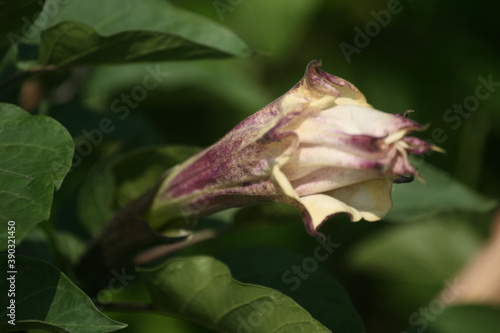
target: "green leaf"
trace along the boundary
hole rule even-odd
[[[353,307],[346,292],[342,286],[334,277],[323,270],[321,265],[327,262],[331,255],[335,255],[335,250],[340,244],[332,243],[329,236],[326,242],[318,241],[310,250],[312,256],[306,257],[272,246],[259,245],[229,251],[217,257],[229,266],[234,277],[240,281],[265,286],[277,290],[290,297],[311,314],[315,319],[319,321],[333,332],[354,333],[364,332],[363,323]]]
[[[380,278],[390,281],[402,281],[426,285],[441,285],[444,279],[448,278],[458,271],[480,247],[481,239],[465,220],[456,217],[450,216],[403,225],[397,225],[377,233],[364,240],[352,250],[350,261],[353,267],[359,270],[367,271]]]
[[[416,181],[406,184],[397,185],[393,186],[393,207],[385,219],[393,221],[406,222],[425,217],[429,217],[441,213],[455,211],[480,212],[487,212],[494,208],[496,204],[495,200],[485,198],[467,187],[463,185],[446,173],[428,164],[423,164],[419,169],[419,171],[426,182],[426,184]]]
[[[104,315],[95,307],[90,299],[63,274],[53,266],[45,262],[16,255],[15,262],[16,274],[7,273],[7,278],[0,279],[0,289],[2,293],[0,320],[0,331],[7,332],[29,329],[44,329],[54,332],[77,333],[97,333],[114,331],[122,328],[126,325],[110,319]],[[15,327],[7,322],[12,319],[8,315],[11,311],[6,307],[10,305],[10,299],[15,299]],[[11,280],[6,279],[13,275],[15,276],[15,298],[6,297],[12,287]],[[7,255],[0,255],[1,263],[7,263]],[[7,268],[2,264],[2,272],[7,272]]]
[[[305,332],[309,333],[318,332],[330,332],[290,298],[272,289],[260,286],[241,283],[233,279],[229,270],[224,264],[210,257],[200,256],[194,257],[172,259],[155,268],[141,270],[141,276],[145,282],[153,301],[153,306],[168,315],[181,317],[198,323],[218,332],[230,332],[249,331],[257,333],[262,332]]]
[[[228,29],[214,22],[176,7],[163,0],[109,0],[104,3],[98,0],[72,1],[58,9],[54,15],[43,22],[46,29],[42,32],[39,43],[38,36],[30,40],[29,44],[40,44],[39,63],[43,65],[67,65],[170,60],[229,57],[234,56],[245,56],[250,54],[249,48],[241,39]]]
[[[458,305],[445,308],[429,326],[429,332],[434,333],[497,333],[500,326],[500,309],[497,307],[492,307],[484,305]]]
[[[155,147],[143,148],[128,152],[119,156],[105,165],[99,165],[93,170],[81,191],[78,204],[79,216],[83,224],[92,232],[97,232],[114,213],[126,204],[139,196],[154,185],[165,171],[188,158],[200,150],[198,148],[183,146],[168,146],[166,147]]]
[[[213,48],[198,44],[179,36],[152,31],[127,31],[108,36],[102,36],[96,33],[93,28],[85,24],[77,22],[63,22],[43,32],[39,58],[39,63],[43,66],[53,65],[60,66],[88,64],[120,63],[156,61],[203,59],[204,58],[223,58],[233,55]]]
[[[3,226],[7,221],[12,220],[16,222],[16,242],[19,243],[30,228],[42,221],[48,219],[54,190],[59,188],[71,165],[73,152],[73,142],[69,134],[64,127],[50,117],[37,115],[33,116],[14,105],[0,103],[0,220]],[[0,249],[4,249],[6,245],[6,228],[0,229]]]

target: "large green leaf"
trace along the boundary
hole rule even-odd
[[[178,146],[167,146],[165,147],[156,147],[144,148],[125,153],[105,165],[97,165],[90,175],[81,191],[78,204],[79,216],[85,226],[92,232],[97,232],[116,211],[145,192],[149,188],[153,187],[160,177],[166,170],[188,158],[199,150],[199,148]]]
[[[51,205],[54,188],[58,189],[70,168],[73,151],[73,142],[69,134],[64,127],[50,117],[44,116],[33,116],[16,106],[7,104],[0,104],[0,221],[2,225],[8,221],[12,220],[16,222],[16,242],[20,242],[28,230],[41,221],[48,219]],[[0,229],[0,249],[4,249],[6,245],[6,228]]]
[[[224,264],[210,257],[198,256],[172,259],[155,268],[141,270],[141,276],[144,280],[152,298],[154,307],[168,315],[177,316],[196,322],[218,332],[239,332],[248,331],[258,333],[278,332],[282,333],[289,332],[299,333],[330,332],[290,298],[272,289],[260,286],[241,283],[233,279],[229,270]]]
[[[428,164],[424,164],[419,167],[419,171],[426,182],[426,184],[416,181],[409,184],[397,185],[393,186],[393,207],[385,219],[393,221],[411,221],[419,218],[431,216],[444,212],[457,211],[480,212],[486,212],[494,208],[496,204],[495,200],[485,198],[462,184],[446,173]]]
[[[15,262],[16,274],[7,273],[7,278],[0,279],[0,288],[2,295],[0,318],[0,332],[9,332],[28,329],[45,329],[53,332],[76,333],[97,333],[114,331],[127,326],[110,319],[97,310],[91,300],[63,274],[53,266],[45,262],[17,255]],[[11,310],[6,308],[10,305],[10,299],[15,299],[15,326],[7,322],[14,318],[8,317]],[[7,297],[8,290],[12,289],[11,280],[6,279],[15,276],[15,297]],[[1,263],[7,263],[7,255],[0,255]],[[2,272],[7,272],[7,266],[1,265]]]
[[[230,30],[214,22],[176,7],[163,0],[109,0],[105,2],[97,0],[73,1],[61,6],[50,18],[45,17],[42,25],[46,28],[41,35],[29,40],[28,44],[40,44],[39,63],[43,65],[65,65],[150,61],[209,58],[218,58],[232,56],[244,56],[250,54],[248,46]]]
[[[230,54],[213,48],[198,44],[179,36],[153,31],[126,31],[108,36],[98,35],[93,28],[85,24],[77,22],[63,22],[43,32],[39,58],[39,63],[44,66],[51,65],[63,66],[68,65],[137,62],[199,59],[204,58],[219,58],[232,56]]]
[[[264,286],[280,291],[290,297],[311,314],[315,319],[319,321],[333,332],[354,333],[360,333],[365,331],[361,320],[353,307],[346,292],[342,286],[334,277],[323,270],[320,265],[331,262],[327,260],[333,256],[340,244],[332,242],[328,236],[326,243],[320,240],[310,250],[311,256],[306,257],[272,246],[259,245],[229,251],[217,257],[230,267],[233,277],[240,281]]]

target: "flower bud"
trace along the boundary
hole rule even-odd
[[[304,78],[287,93],[243,121],[220,140],[169,171],[160,185],[150,211],[150,222],[157,226],[176,216],[195,217],[206,215],[228,208],[246,206],[270,201],[286,203],[297,207],[301,213],[308,232],[315,236],[321,235],[317,230],[328,218],[337,213],[347,213],[353,222],[363,219],[370,221],[379,220],[387,214],[392,207],[391,190],[393,182],[407,182],[419,175],[408,159],[408,154],[423,154],[432,149],[439,149],[415,137],[405,136],[410,132],[426,129],[403,115],[388,114],[377,110],[367,103],[363,94],[352,84],[340,78],[322,71],[318,63],[314,61],[308,65]]]

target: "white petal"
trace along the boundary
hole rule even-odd
[[[381,168],[383,165],[385,154],[364,154],[356,155],[355,152],[351,152],[340,150],[334,147],[322,146],[308,146],[306,147],[301,147],[295,151],[290,160],[286,166],[290,168],[294,166],[307,167],[344,167],[368,169],[372,169]]]
[[[291,181],[292,185],[299,196],[303,196],[330,191],[372,179],[379,179],[383,178],[383,172],[376,170],[368,170],[345,168],[338,168],[332,167],[330,168],[322,168],[311,173],[301,178]]]
[[[373,221],[380,220],[388,213],[392,206],[392,201],[390,196],[392,181],[383,179],[376,179],[349,186],[323,194],[319,194],[302,197],[300,201],[308,212],[311,218],[311,223],[315,230],[329,217],[338,213],[346,213],[350,215],[352,221],[358,221],[362,218],[368,221]]]
[[[334,196],[360,212],[365,220],[372,221],[380,220],[382,218],[387,214],[392,207],[391,191],[393,182],[392,179],[386,178],[388,179],[375,179],[356,184],[329,192],[327,194]]]
[[[309,214],[312,222],[312,226],[315,230],[329,217],[335,214],[340,213],[348,213],[353,221],[358,221],[363,217],[358,211],[347,205],[341,201],[335,198],[325,194],[317,194],[315,195],[308,196],[301,198],[301,202]]]
[[[338,105],[331,108],[321,111],[318,116],[310,118],[303,122],[296,131],[304,136],[310,135],[330,133],[340,132],[352,135],[367,135],[375,137],[384,137],[403,128],[418,127],[419,125],[409,119],[380,111],[369,107],[354,105]]]

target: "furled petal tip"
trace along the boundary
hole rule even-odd
[[[307,68],[304,78],[284,95],[243,121],[218,142],[204,150],[170,172],[161,185],[152,206],[150,217],[154,224],[163,223],[167,216],[178,215],[193,217],[209,214],[226,208],[249,205],[269,201],[282,202],[296,206],[301,212],[308,232],[315,236],[322,236],[317,230],[328,218],[338,213],[347,213],[353,222],[362,219],[369,221],[378,220],[385,216],[392,206],[391,193],[392,184],[407,182],[420,175],[409,161],[408,154],[424,154],[430,150],[440,150],[417,137],[408,136],[410,132],[426,130],[426,126],[420,125],[408,118],[409,111],[396,115],[378,111],[368,104],[362,93],[352,84],[340,78],[322,71],[318,62],[312,61]]]

